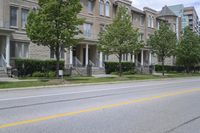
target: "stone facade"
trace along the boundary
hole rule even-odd
[[[163,7],[162,11],[157,11],[148,7],[144,7],[143,10],[138,9],[135,7],[133,7],[131,1],[127,0],[80,0],[83,7],[82,11],[77,15],[86,19],[86,22],[79,27],[84,33],[78,37],[84,37],[84,40],[71,49],[67,49],[62,59],[65,60],[66,67],[72,65],[76,67],[85,66],[90,63],[97,67],[103,67],[103,61],[116,61],[118,60],[115,55],[105,55],[99,51],[96,46],[99,32],[103,30],[104,26],[110,24],[115,16],[119,5],[125,5],[129,10],[132,17],[133,28],[137,28],[140,33],[140,40],[142,40],[146,43],[150,35],[154,33],[154,31],[158,29],[160,21],[165,21],[169,23],[172,29],[179,35],[181,31],[181,26],[177,26],[177,23],[180,23],[181,19],[177,16],[171,12],[171,11],[167,6]],[[9,60],[17,58],[44,59],[55,59],[51,56],[51,52],[50,48],[33,44],[27,36],[25,30],[24,26],[24,22],[27,16],[26,11],[28,11],[37,8],[37,0],[0,0],[0,33],[1,43],[2,47],[6,47],[5,50],[0,50],[1,54],[6,55],[7,65],[10,66]],[[140,52],[134,55],[126,54],[128,55],[123,55],[123,61],[132,61],[143,66],[145,65],[158,64],[160,63],[157,57],[151,54],[150,50],[146,45]],[[166,64],[173,65],[173,57],[166,59]],[[11,21],[11,17],[16,18],[16,23],[15,21]],[[178,39],[181,36],[177,36]],[[2,66],[2,62],[0,65]]]

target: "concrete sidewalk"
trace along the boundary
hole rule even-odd
[[[0,77],[0,83],[3,82],[16,82],[29,81],[37,81],[37,79],[33,79],[21,80],[13,78],[7,77]]]

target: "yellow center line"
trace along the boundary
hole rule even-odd
[[[60,114],[51,115],[49,116],[43,117],[32,119],[20,121],[15,122],[6,124],[0,125],[0,129],[3,128],[13,127],[14,126],[27,124],[34,123],[42,121],[46,121],[52,119],[63,117],[71,116],[76,115],[83,113],[86,113],[100,110],[105,109],[110,109],[112,108],[121,106],[131,104],[144,102],[162,98],[174,96],[189,93],[196,92],[200,91],[200,87],[199,89],[193,89],[181,91],[174,92],[168,93],[166,93],[159,95],[143,98],[138,99],[134,100],[129,100],[127,101],[114,104],[110,104],[108,105],[102,106],[91,108],[86,109],[77,111],[64,113]]]

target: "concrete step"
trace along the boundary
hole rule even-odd
[[[76,67],[78,68],[74,68],[72,72],[73,75],[76,75],[87,76],[87,68],[85,67]],[[105,74],[105,69],[103,68],[93,67],[92,70],[92,75]]]
[[[0,67],[0,77],[8,77],[7,73],[6,73],[2,67]]]

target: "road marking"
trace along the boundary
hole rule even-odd
[[[52,119],[64,117],[77,115],[82,113],[86,113],[100,110],[105,109],[110,109],[112,108],[131,104],[144,102],[167,97],[175,96],[183,94],[195,92],[199,92],[200,90],[200,88],[196,89],[193,89],[181,91],[174,92],[168,93],[164,93],[160,95],[153,96],[139,99],[134,100],[130,100],[123,102],[112,104],[107,105],[98,107],[90,108],[82,110],[71,112],[64,113],[60,114],[51,115],[49,116],[43,117],[32,119],[21,121],[19,121],[11,123],[0,125],[0,129],[4,128],[13,127],[15,126],[27,124],[34,123],[42,121],[46,121]]]
[[[54,96],[59,96],[68,95],[75,94],[88,93],[93,92],[108,91],[115,90],[126,89],[136,87],[140,87],[153,86],[164,85],[181,83],[185,83],[187,81],[167,81],[169,82],[159,83],[155,83],[144,85],[132,85],[124,87],[120,87],[116,88],[117,87],[108,88],[104,89],[88,90],[76,92],[59,93],[54,94],[56,93],[42,95],[28,96],[20,97],[12,98],[8,98],[0,99],[0,102],[5,101],[20,100],[28,99],[33,98],[49,97]],[[148,90],[146,89],[135,89],[135,91],[140,90]],[[194,82],[197,80],[193,80]],[[152,89],[147,89],[150,90]]]

